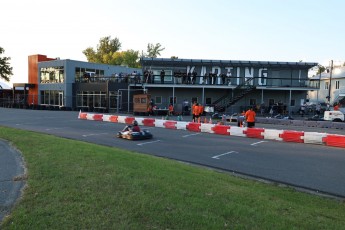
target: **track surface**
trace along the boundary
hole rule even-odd
[[[155,136],[152,140],[132,141],[115,138],[116,132],[124,127],[124,124],[83,120],[78,120],[78,112],[54,111],[44,111],[13,109],[0,108],[0,126],[4,126],[50,134],[58,136],[103,145],[122,148],[148,154],[210,167],[270,181],[277,182],[324,194],[345,198],[345,152],[343,148],[336,148],[318,145],[291,143],[248,138],[201,133],[196,133],[183,130],[174,130],[159,128],[147,127]],[[319,132],[316,128],[311,131]]]

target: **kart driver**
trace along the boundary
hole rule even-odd
[[[129,126],[131,125],[125,127],[123,130],[123,132],[140,132],[140,126],[139,128],[138,123],[135,119],[132,123],[132,126]]]

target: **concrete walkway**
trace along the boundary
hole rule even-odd
[[[26,182],[26,178],[25,174],[26,172],[23,159],[20,152],[11,146],[9,142],[0,139],[0,224],[4,219],[8,215],[18,199],[21,195],[23,189]]]

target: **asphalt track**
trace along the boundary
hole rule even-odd
[[[106,122],[83,120],[78,119],[78,112],[29,110],[0,108],[0,126],[4,126],[33,131],[108,146],[122,148],[143,153],[208,167],[240,175],[248,176],[253,178],[287,185],[324,195],[334,196],[340,198],[345,198],[345,153],[344,149],[319,145],[283,142],[232,136],[226,136],[204,133],[196,133],[183,130],[175,130],[151,127],[146,127],[153,133],[154,138],[150,140],[132,141],[116,138],[116,132],[124,127],[124,124]],[[0,160],[0,170],[2,181],[0,181],[0,192],[15,173],[9,174],[3,180],[4,167],[11,168],[19,174],[23,173],[15,152],[10,151],[7,156],[18,160],[7,161]],[[262,124],[257,124],[256,127],[272,128],[290,130],[300,130],[344,134],[344,130],[336,130],[306,127],[291,127]],[[0,207],[6,199],[0,198]],[[2,155],[5,148],[0,148]],[[11,184],[16,184],[13,180]]]

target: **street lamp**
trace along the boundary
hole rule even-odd
[[[328,100],[328,102],[330,106],[331,96],[331,88],[332,76],[333,64],[333,60],[331,60],[330,76],[329,84],[329,88],[328,97],[327,96]]]

